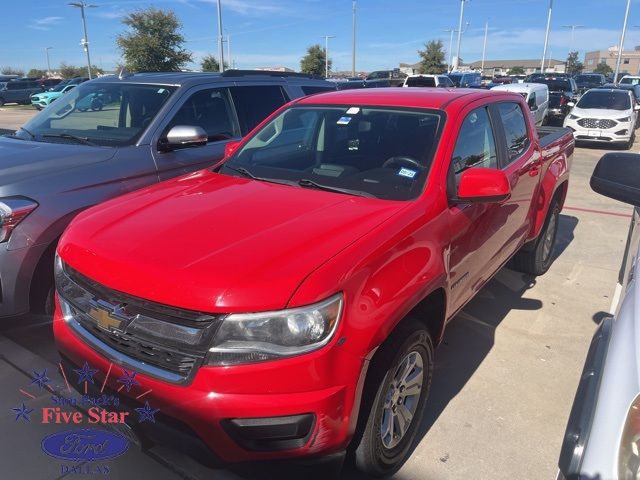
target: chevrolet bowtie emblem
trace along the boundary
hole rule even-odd
[[[122,320],[115,318],[111,315],[112,312],[106,310],[98,307],[91,307],[87,313],[95,320],[97,325],[101,328],[108,331],[114,330],[121,330],[121,327],[124,322]]]

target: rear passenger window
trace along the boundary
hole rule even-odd
[[[241,127],[241,134],[244,136],[268,116],[281,106],[285,104],[288,100],[283,90],[280,86],[250,86],[244,87],[231,87],[231,93]]]
[[[466,169],[473,167],[494,168],[498,167],[494,135],[488,113],[486,108],[482,107],[473,111],[465,118],[458,137],[452,160],[452,165],[456,178]]]
[[[529,145],[529,139],[524,115],[519,104],[510,102],[498,104],[498,108],[506,136],[506,143],[509,157],[508,162],[510,163],[522,155]]]
[[[302,90],[305,95],[311,95],[313,94],[327,92],[336,90],[336,87],[326,86],[304,86],[303,85]]]

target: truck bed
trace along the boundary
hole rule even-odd
[[[541,127],[537,127],[537,130],[540,141],[541,148],[544,149],[560,139],[565,136],[568,135],[572,137],[572,133],[570,129],[562,127],[555,127],[543,126]]]

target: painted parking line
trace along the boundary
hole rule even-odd
[[[604,210],[592,209],[578,207],[564,206],[563,209],[564,210],[578,211],[583,212],[600,214],[627,218],[631,218],[632,214],[623,213],[619,212],[613,212]]]

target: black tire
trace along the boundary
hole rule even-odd
[[[625,150],[629,150],[632,148],[635,141],[635,131],[634,131],[631,136],[629,140],[626,144],[625,146]]]
[[[3,98],[1,96],[0,98],[0,107],[4,106],[5,102]]]
[[[376,354],[369,371],[364,391],[358,428],[352,446],[354,450],[356,467],[367,475],[378,477],[391,475],[403,465],[410,453],[423,417],[425,403],[429,394],[433,369],[433,344],[425,325],[415,319],[406,319],[397,328]],[[394,417],[388,414],[401,416],[401,405],[404,412],[413,412],[406,429],[399,438],[390,433],[397,426]],[[422,382],[421,387],[409,387],[402,396],[403,389],[396,389],[395,385],[401,386],[404,382],[399,380],[411,378],[410,384],[421,375]],[[385,423],[393,427],[383,436],[382,429]],[[413,395],[405,395],[409,388],[417,393]],[[397,377],[402,367],[403,375]],[[417,364],[422,361],[422,370]],[[412,360],[417,362],[410,368]]]
[[[553,257],[553,249],[556,240],[559,221],[560,208],[557,200],[554,198],[551,204],[541,232],[533,245],[525,245],[515,256],[513,260],[513,268],[520,272],[536,276],[542,275],[547,272],[552,263]]]

